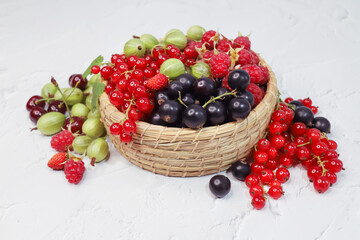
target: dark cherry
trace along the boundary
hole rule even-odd
[[[182,74],[176,78],[176,81],[179,81],[183,86],[185,92],[187,92],[191,91],[192,88],[194,83],[196,80],[196,78],[190,74],[184,73],[186,74]]]
[[[180,103],[175,100],[167,100],[169,101],[165,101],[159,108],[159,114],[162,120],[168,123],[174,123],[178,122],[181,118],[182,106]]]
[[[331,129],[331,125],[329,120],[324,117],[317,117],[313,119],[312,123],[312,127],[316,128],[322,132],[329,133],[330,133]]]
[[[207,114],[205,109],[201,106],[197,104],[192,104],[185,109],[183,113],[183,123],[188,127],[192,129],[197,129],[201,128],[205,125],[207,118]]]
[[[85,120],[83,119],[85,118],[77,117],[72,117],[73,121],[71,124],[71,132],[74,133],[82,133],[82,127]],[[69,129],[70,122],[70,118],[67,118],[64,123],[63,128],[67,130]]]
[[[233,120],[241,120],[246,118],[249,114],[251,110],[251,106],[249,102],[246,100],[242,98],[238,98],[238,97],[231,100],[228,105],[228,109],[231,116]]]
[[[36,106],[32,108],[29,113],[30,120],[36,124],[39,118],[46,113],[46,112],[43,107],[37,106]]]
[[[57,100],[55,100],[51,102],[48,107],[47,111],[50,112],[60,112],[64,114],[65,114],[67,110],[65,104],[64,105],[63,101]]]
[[[241,161],[236,161],[231,167],[231,172],[233,176],[237,179],[241,181],[245,181],[245,178],[251,173],[251,169],[249,164],[240,162]]]
[[[78,82],[77,88],[82,89],[80,90],[85,90],[86,87],[88,82],[86,78],[84,80],[81,74],[74,74],[69,77],[69,84],[71,87],[75,87]]]
[[[33,107],[38,106],[44,108],[46,103],[45,101],[38,101],[39,100],[43,99],[42,97],[38,95],[35,95],[31,97],[28,101],[26,105],[26,108],[29,112]],[[36,103],[37,100],[38,102]]]
[[[215,175],[210,179],[209,186],[210,190],[216,197],[221,198],[227,195],[230,191],[231,187],[231,183],[229,179],[226,176],[222,175]]]
[[[250,91],[246,90],[245,91],[239,92],[237,95],[237,97],[245,99],[249,102],[252,107],[253,107],[254,103],[254,97],[252,93]]]
[[[227,110],[223,103],[219,102],[215,101],[217,102],[213,102],[207,105],[205,108],[207,115],[207,120],[208,124],[213,125],[217,125],[221,124],[226,120]]]

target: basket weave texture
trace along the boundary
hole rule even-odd
[[[258,106],[254,108],[246,119],[236,122],[232,122],[217,126],[206,127],[198,130],[193,130],[186,128],[165,127],[151,124],[141,121],[136,121],[137,129],[130,144],[121,143],[119,136],[115,136],[110,133],[109,128],[112,123],[119,122],[123,119],[125,115],[109,102],[108,94],[104,93],[100,96],[100,105],[101,119],[105,126],[108,134],[116,149],[126,158],[134,164],[142,168],[157,174],[161,174],[167,176],[186,177],[201,176],[216,173],[228,169],[235,161],[239,160],[243,161],[260,138],[262,138],[268,125],[277,100],[278,93],[275,75],[265,61],[260,56],[260,64],[269,68],[270,78],[265,96]]]

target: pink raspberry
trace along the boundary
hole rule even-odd
[[[208,30],[210,31],[205,32],[202,37],[201,40],[201,41],[203,44],[206,43],[206,48],[209,50],[213,50],[214,48],[214,38],[216,34],[216,31],[212,30]]]
[[[264,77],[265,81],[267,82],[270,78],[270,74],[268,68],[264,66],[260,65],[259,64],[259,68],[262,70]]]
[[[258,56],[255,52],[251,51],[250,51],[253,57],[252,59],[252,63],[258,65],[260,61],[259,57]]]
[[[235,48],[243,47],[247,50],[250,50],[251,48],[251,43],[248,37],[246,36],[238,36],[233,42]]]
[[[65,176],[69,183],[77,184],[82,180],[85,169],[84,163],[81,159],[77,158],[71,158],[65,162],[64,170]]]
[[[228,39],[222,38],[224,39],[219,40],[217,45],[216,48],[217,50],[221,52],[225,52],[225,53],[229,51],[231,49],[229,48],[233,46],[232,45],[231,41],[228,40]]]
[[[253,84],[254,83],[261,85],[265,83],[266,83],[266,81],[265,79],[262,71],[257,65],[253,64],[250,64],[243,66],[242,69],[248,72],[250,76],[250,80]]]
[[[250,64],[254,63],[252,62],[253,60],[253,56],[251,52],[245,49],[241,49],[243,50],[240,50],[238,54],[239,56],[238,60],[238,64],[242,65],[241,66],[249,64]]]
[[[72,133],[67,130],[65,130],[61,132],[52,137],[51,142],[51,147],[57,151],[60,152],[65,152],[67,151],[70,146],[70,148],[73,146],[71,146],[74,139],[74,137]]]
[[[253,83],[250,83],[247,89],[249,91],[253,94],[254,98],[254,107],[258,105],[261,101],[265,95],[265,91],[257,85]]]
[[[210,67],[212,75],[216,78],[221,78],[225,76],[226,76],[229,71],[229,68],[231,64],[231,60],[229,56],[225,53],[221,52],[211,57],[210,62]]]
[[[213,57],[214,53],[213,51],[206,51],[203,55],[203,57],[205,61],[205,62],[209,62],[212,57]]]

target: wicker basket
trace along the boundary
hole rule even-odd
[[[258,140],[263,136],[270,120],[271,113],[273,112],[277,99],[278,90],[275,76],[271,69],[264,60],[260,58],[260,64],[268,67],[270,74],[266,95],[259,105],[251,111],[250,115],[246,119],[236,122],[232,122],[217,126],[207,127],[197,130],[193,130],[185,128],[166,127],[155,125],[140,121],[137,122],[137,130],[131,143],[125,144],[120,141],[119,136],[111,135],[109,129],[112,123],[119,122],[123,119],[124,114],[117,110],[117,108],[110,103],[106,92],[100,96],[100,103],[101,119],[105,126],[111,140],[118,151],[131,162],[136,165],[151,172],[168,176],[184,177],[201,176],[216,173],[224,170],[230,167],[232,163],[238,160],[244,160]]]

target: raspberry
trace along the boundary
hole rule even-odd
[[[233,46],[232,45],[231,41],[227,40],[229,39],[224,38],[222,39],[220,39],[216,47],[217,50],[221,52],[227,52],[231,49],[229,48]]]
[[[77,158],[70,158],[70,159],[66,161],[64,169],[65,176],[69,183],[78,184],[81,180],[83,177],[83,176],[85,169],[84,163],[81,159]]]
[[[235,48],[244,47],[244,49],[249,50],[251,49],[251,43],[248,37],[246,36],[239,36],[232,42],[234,42],[233,44]]]
[[[52,137],[51,142],[51,147],[57,151],[60,152],[65,152],[67,151],[70,146],[70,148],[72,147],[71,145],[74,139],[74,137],[72,133],[67,130],[65,130],[61,132]]]
[[[166,75],[160,73],[156,74],[156,75],[149,79],[148,80],[147,84],[146,84],[148,88],[155,90],[157,90],[164,89],[168,84],[168,79]]]
[[[210,66],[212,75],[216,78],[221,78],[225,76],[229,72],[229,68],[231,64],[231,60],[230,57],[225,53],[221,52],[211,57],[210,62]]]
[[[206,32],[202,35],[201,41],[203,44],[206,43],[205,45],[208,50],[213,50],[214,48],[214,40],[216,41],[218,40],[218,36],[217,32],[213,30],[210,30]]]
[[[251,65],[246,65],[242,67],[242,69],[248,72],[250,76],[250,81],[253,83],[259,84],[260,85],[266,83],[262,70],[256,65],[254,64],[249,64]]]
[[[265,91],[262,89],[257,85],[253,83],[250,83],[247,89],[249,91],[253,94],[254,98],[254,107],[258,105],[261,101],[265,95]]]
[[[252,63],[258,65],[260,61],[260,60],[258,56],[255,52],[251,51],[249,52],[252,54],[253,58],[252,59]]]
[[[210,59],[214,56],[214,52],[212,51],[206,51],[203,55],[203,57],[206,63],[208,63]]]
[[[228,84],[228,77],[230,73],[230,72],[223,78],[221,87],[226,88],[230,90],[232,90]]]
[[[242,65],[241,66],[245,65],[252,64],[253,60],[253,56],[251,52],[245,49],[243,49],[238,52],[239,57],[238,60],[238,64]]]
[[[60,170],[64,169],[64,165],[66,161],[67,155],[65,152],[55,154],[48,162],[47,165],[54,170]]]
[[[264,66],[260,65],[259,66],[260,70],[261,69],[264,76],[264,80],[267,82],[270,78],[270,74],[268,68]]]

